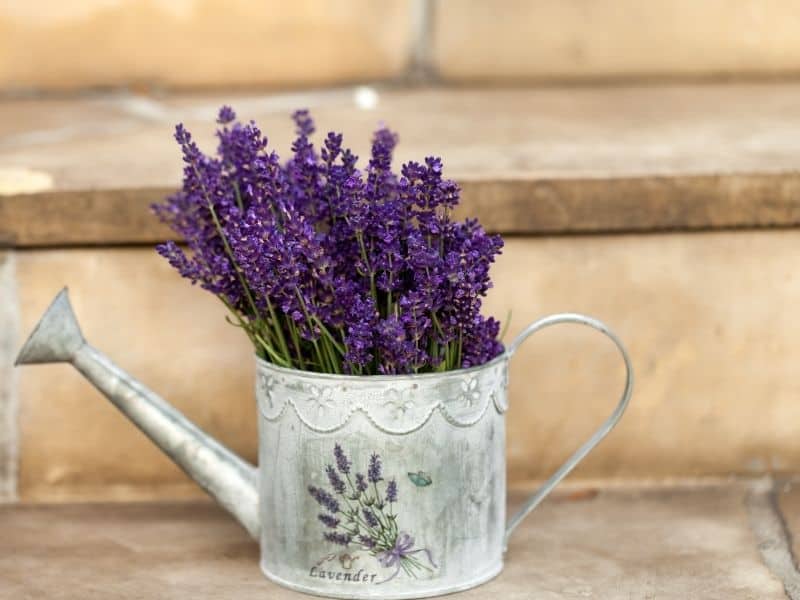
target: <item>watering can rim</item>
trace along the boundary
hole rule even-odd
[[[367,375],[335,374],[304,370],[279,366],[255,355],[256,364],[259,369],[265,369],[293,377],[304,377],[342,383],[374,383],[378,382],[399,383],[406,381],[440,381],[450,378],[457,379],[465,376],[478,374],[508,360],[511,356],[506,349],[501,354],[489,361],[478,366],[440,372],[409,374],[383,375],[379,374]]]

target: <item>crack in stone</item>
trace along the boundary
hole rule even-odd
[[[800,600],[800,574],[792,548],[792,536],[778,504],[774,481],[769,478],[756,482],[751,488],[746,497],[745,502],[752,529],[758,541],[758,549],[765,564],[772,574],[782,582],[785,591],[790,600]]]
[[[411,48],[411,57],[410,64],[405,77],[416,83],[429,83],[436,80],[436,71],[432,57],[433,51],[434,20],[436,12],[434,0],[415,0],[410,4],[413,38]]]

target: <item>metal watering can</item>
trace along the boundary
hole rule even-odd
[[[632,371],[628,354],[618,338],[601,322],[586,316],[568,313],[549,316],[531,324],[512,342],[504,354],[479,367],[436,374],[361,377],[312,373],[277,367],[258,358],[255,389],[259,418],[259,465],[253,467],[202,431],[184,416],[85,341],[64,289],[58,294],[19,353],[16,364],[69,362],[224,508],[261,544],[261,569],[268,578],[287,587],[308,593],[343,598],[417,598],[464,590],[489,580],[501,571],[508,538],[521,521],[616,425],[628,404],[632,390]],[[538,330],[559,323],[580,323],[598,330],[615,342],[627,370],[622,398],[610,416],[506,524],[505,414],[507,407],[507,366],[522,341]]]

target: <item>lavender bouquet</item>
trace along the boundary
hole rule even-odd
[[[358,157],[342,145],[342,134],[329,133],[318,152],[310,140],[315,128],[307,110],[294,113],[297,132],[290,159],[282,163],[254,122],[240,123],[230,107],[219,110],[216,157],[203,154],[182,124],[175,128],[185,163],[182,190],[153,207],[156,215],[181,237],[188,251],[171,241],[156,248],[185,277],[216,295],[231,311],[230,322],[245,331],[259,356],[280,366],[312,371],[366,375],[434,372],[482,365],[502,352],[498,320],[480,315],[482,298],[491,286],[488,269],[503,246],[500,236],[488,235],[475,220],[455,221],[450,217],[461,192],[455,182],[442,178],[442,160],[432,157],[404,164],[397,175],[390,166],[398,136],[384,127],[374,133],[370,159],[363,172],[356,167]]]

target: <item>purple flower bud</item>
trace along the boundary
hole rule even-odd
[[[368,472],[368,478],[371,483],[376,483],[382,480],[381,474],[382,472],[382,468],[381,461],[379,455],[373,453],[370,458]]]
[[[302,136],[309,136],[313,134],[315,130],[314,122],[310,115],[309,111],[306,109],[299,109],[294,112],[292,116],[297,128],[297,133]]]
[[[355,477],[356,479],[356,489],[360,492],[366,491],[368,484],[363,474],[357,473]]]
[[[324,535],[324,539],[335,544],[343,546],[347,546],[351,543],[352,539],[350,535],[337,532],[326,532]]]
[[[236,115],[231,106],[223,105],[218,112],[217,123],[222,125],[227,124],[232,122],[236,120]]]
[[[331,486],[337,494],[344,494],[346,487],[345,482],[341,478],[337,472],[331,464],[326,467],[326,472]]]
[[[338,442],[334,447],[334,454],[336,461],[338,470],[343,474],[347,474],[350,472],[351,462],[345,454]]]
[[[392,503],[397,501],[397,481],[393,478],[388,482],[386,492],[386,502]]]
[[[377,518],[373,512],[373,511],[368,508],[364,508],[362,511],[366,522],[369,527],[374,528],[378,527],[379,523]]]
[[[318,520],[328,527],[332,529],[337,528],[340,523],[339,519],[328,514],[323,513],[318,515]]]
[[[340,507],[338,501],[327,492],[321,488],[317,488],[309,485],[308,490],[310,494],[322,507],[327,509],[330,513],[335,514],[340,511]]]

